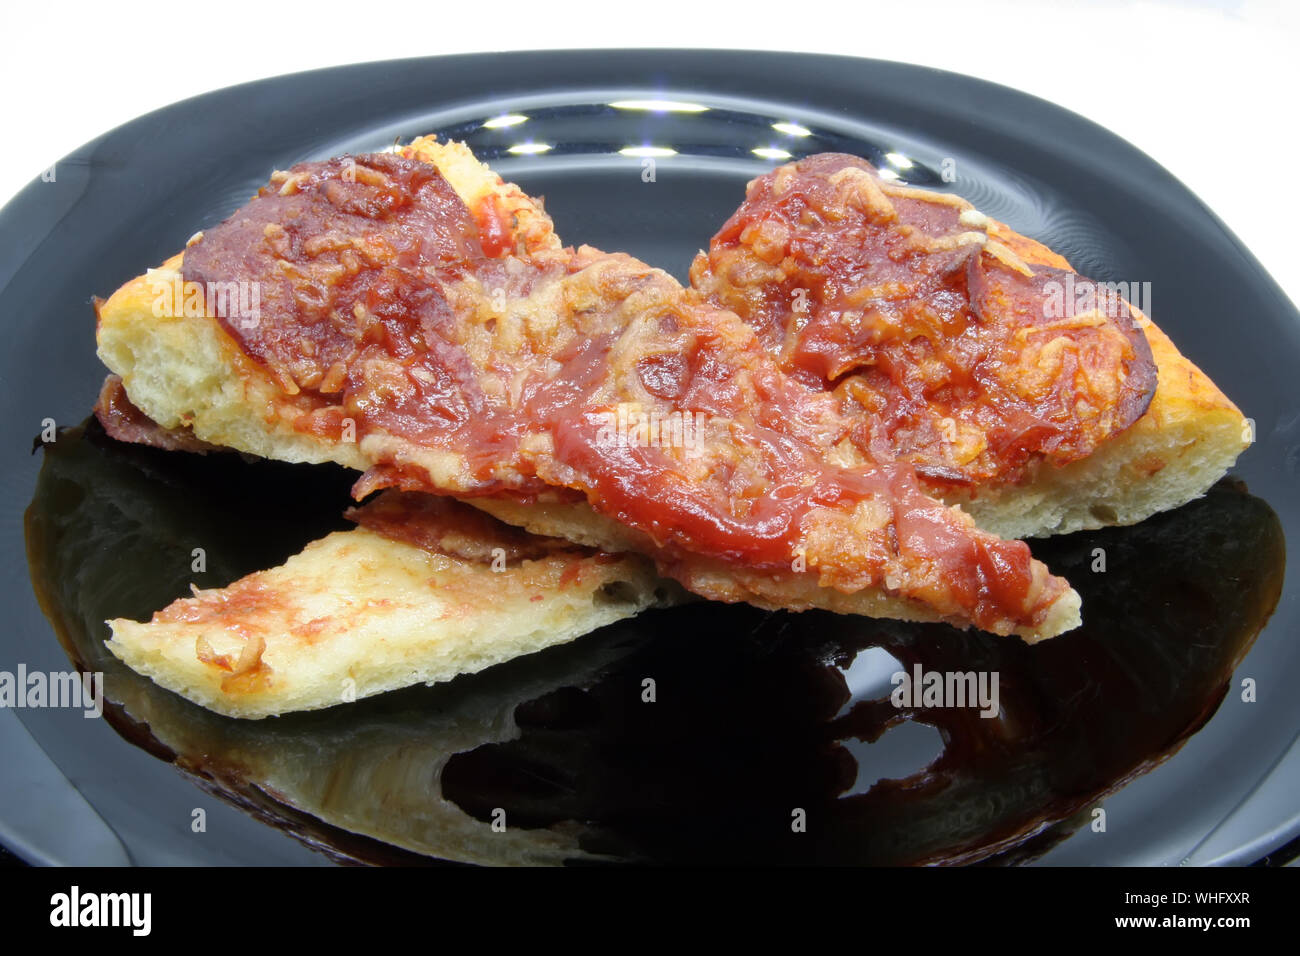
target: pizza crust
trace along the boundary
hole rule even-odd
[[[1159,373],[1156,390],[1147,411],[1129,428],[1102,445],[1091,456],[1064,466],[1039,466],[1021,485],[977,487],[972,494],[957,492],[944,498],[969,512],[980,527],[1004,538],[1040,537],[1114,525],[1133,524],[1202,496],[1232,465],[1253,439],[1251,424],[1205,373],[1180,353],[1168,336],[1137,308],[1129,307],[1146,337]],[[1036,242],[997,222],[990,231],[1029,263],[1070,269],[1068,261]]]
[[[638,556],[563,550],[494,571],[492,564],[434,552],[361,528],[333,533],[311,544],[280,567],[252,574],[225,588],[198,591],[155,614],[150,622],[111,620],[112,637],[106,647],[135,671],[209,709],[231,717],[256,718],[327,707],[408,686],[441,682],[576,638],[672,598],[677,592],[657,577],[650,562]]]

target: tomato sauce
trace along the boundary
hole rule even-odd
[[[1017,482],[1040,460],[1059,465],[1083,458],[1142,415],[1155,391],[1155,368],[1146,340],[1123,301],[1102,295],[1105,307],[1074,314],[1053,295],[1091,282],[1061,269],[1029,265],[987,235],[988,220],[958,197],[900,187],[881,178],[869,163],[848,155],[821,154],[778,169],[752,182],[744,202],[693,265],[692,281],[713,303],[736,312],[754,328],[783,370],[811,387],[835,392],[857,424],[853,441],[868,454],[893,454],[911,461],[930,483],[967,485],[992,481]]]

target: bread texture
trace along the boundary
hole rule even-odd
[[[120,377],[131,403],[164,429],[189,429],[196,437],[211,444],[281,461],[313,463],[333,462],[362,471],[370,465],[356,444],[331,442],[293,428],[293,423],[310,409],[305,402],[287,393],[261,366],[249,359],[216,320],[208,315],[190,315],[157,305],[168,289],[181,282],[182,253],[120,287],[106,302],[97,303],[97,341],[100,360]]]
[[[430,550],[363,528],[333,533],[311,544],[280,567],[252,574],[222,589],[198,590],[155,614],[149,623],[114,619],[108,648],[132,669],[192,701],[228,717],[255,718],[323,708],[412,685],[441,682],[570,640],[669,599],[668,585],[658,579],[650,562],[636,555],[615,556],[567,547],[511,565]]]

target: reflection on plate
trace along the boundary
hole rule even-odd
[[[557,648],[433,688],[415,688],[325,711],[254,722],[226,719],[190,704],[121,666],[104,648],[107,617],[145,618],[196,583],[207,588],[273,564],[341,522],[350,477],[341,470],[169,453],[112,442],[92,421],[49,444],[26,523],[32,581],[66,651],[79,668],[105,672],[106,716],[124,737],[195,776],[204,787],[341,859],[382,862],[808,862],[888,864],[1028,860],[1089,823],[1100,800],[1169,757],[1216,712],[1232,674],[1278,601],[1284,563],[1282,527],[1268,505],[1226,480],[1203,499],[1138,525],[1037,542],[1036,553],[1073,583],[1084,599],[1084,627],[1038,646],[944,627],[708,604],[649,613]],[[998,675],[999,714],[985,719],[977,708],[895,707],[890,698],[895,671],[973,672]],[[207,551],[207,574],[190,573],[191,550],[200,541]]]

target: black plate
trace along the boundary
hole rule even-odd
[[[73,659],[108,672],[109,722],[58,709],[13,711],[139,862],[320,862],[285,832],[350,859],[580,859],[964,861],[986,857],[1066,863],[1251,862],[1300,834],[1300,752],[1290,751],[1300,723],[1298,612],[1282,541],[1300,530],[1300,402],[1295,387],[1300,317],[1255,260],[1198,200],[1151,160],[1092,123],[1016,91],[935,70],[857,59],[742,52],[591,51],[449,57],[363,65],[283,77],[209,94],[145,116],[77,150],[0,212],[0,311],[9,337],[0,368],[9,410],[3,421],[6,627],[0,635],[0,670],[66,671],[68,657],[33,596],[34,580]],[[275,562],[331,524],[344,499],[338,472],[232,462],[219,470],[69,430],[42,456],[29,453],[45,418],[70,426],[84,419],[104,373],[94,355],[90,295],[105,295],[238,207],[273,170],[302,160],[379,149],[428,131],[464,139],[507,178],[544,197],[565,241],[627,251],[678,274],[740,201],[744,182],[786,154],[857,152],[907,181],[958,192],[1101,280],[1151,283],[1151,316],[1256,422],[1258,441],[1207,499],[1135,527],[1040,542],[1034,549],[1084,594],[1086,628],[1038,647],[945,629],[709,606],[661,612],[445,687],[407,691],[322,714],[250,724],[220,720],[125,672],[102,654],[104,616],[148,613],[186,588],[191,541],[220,539],[202,586]],[[1006,719],[982,722],[931,709],[900,717],[873,704],[899,662],[935,668],[1000,670]],[[0,819],[0,836],[42,859],[67,820],[33,825],[30,814]],[[676,691],[643,706],[637,689],[648,674]],[[1106,546],[1107,573],[1092,574],[1087,556]],[[645,148],[675,149],[647,174]],[[807,811],[809,832],[791,834],[792,809]],[[496,807],[511,821],[505,839],[490,829]],[[206,832],[191,829],[194,808],[207,810]],[[1242,679],[1256,681],[1257,700],[1242,700]],[[511,114],[528,118],[512,126],[484,122]]]

